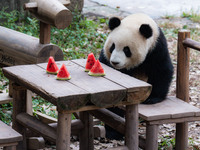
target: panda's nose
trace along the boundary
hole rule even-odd
[[[120,63],[118,62],[112,61],[110,62],[114,65],[118,65]]]

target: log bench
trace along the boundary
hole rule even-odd
[[[190,48],[200,51],[200,43],[190,39],[190,32],[185,30],[178,31],[178,44],[177,63],[176,86],[176,97],[169,97],[162,102],[156,104],[150,105],[139,104],[139,115],[146,123],[146,141],[144,146],[145,150],[154,150],[158,149],[158,126],[163,124],[172,123],[176,123],[176,138],[175,150],[186,150],[188,147],[188,122],[200,121],[200,108],[195,107],[189,103],[189,74]]]
[[[17,143],[23,140],[21,139],[23,139],[21,134],[20,134],[10,127],[1,121],[0,122],[0,147],[4,147],[4,149],[2,150],[16,150],[16,146],[19,144]]]

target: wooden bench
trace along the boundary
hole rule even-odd
[[[4,150],[16,150],[16,146],[18,145],[18,142],[22,141],[23,137],[22,139],[22,135],[21,135],[10,127],[1,121],[0,122],[0,147],[4,147]]]
[[[188,145],[188,122],[195,121],[200,121],[200,109],[189,104],[189,59],[189,48],[187,47],[193,48],[200,51],[200,43],[194,41],[190,39],[190,31],[183,31],[179,31],[178,36],[178,45],[177,64],[176,93],[176,97],[169,97],[165,100],[163,102],[151,105],[147,105],[141,104],[139,106],[139,115],[146,123],[146,139],[145,146],[145,150],[154,150],[158,149],[158,125],[169,123],[176,123],[176,150],[186,150]]]

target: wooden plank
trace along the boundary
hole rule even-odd
[[[57,105],[60,109],[64,109],[68,110],[73,109],[77,109],[85,105],[88,101],[88,96],[89,92],[86,91],[69,82],[61,81],[56,80],[54,75],[47,74],[45,69],[40,68],[39,66],[33,65],[21,65],[23,66],[19,66],[9,67],[3,68],[4,75],[6,76],[10,79],[17,82],[22,85],[26,87],[35,93],[46,99],[55,105]],[[51,86],[54,85],[54,87]]]
[[[0,122],[0,144],[10,143],[19,142],[17,141],[22,141],[22,139],[23,139],[21,134],[20,134],[14,130],[12,128],[1,121]]]
[[[108,66],[103,64],[104,63],[101,63],[103,68],[104,68],[104,70],[106,74],[105,78],[106,78],[126,88],[128,88],[128,92],[137,91],[141,90],[139,89],[144,87],[146,88],[151,86],[151,85],[147,83],[132,77],[128,75],[122,73],[109,67]],[[74,60],[71,60],[74,62],[78,64],[83,67],[85,67],[86,61],[86,59],[78,59]]]
[[[120,146],[118,147],[105,149],[108,150],[131,150],[127,148],[129,147],[125,146]]]
[[[13,97],[12,99],[8,94],[9,93],[0,93],[0,104],[4,104],[9,103],[13,101]]]
[[[56,142],[56,132],[54,128],[49,126],[44,123],[43,123],[34,117],[29,115],[30,114],[25,113],[21,113],[17,115],[17,121],[25,127],[30,129],[39,134],[43,136],[47,139],[54,142],[55,140]]]
[[[60,61],[56,62],[59,68],[63,63],[66,65],[66,66],[72,77],[68,82],[72,83],[72,84],[82,88],[83,89],[84,89],[90,93],[90,101],[94,104],[99,107],[104,107],[116,104],[124,99],[126,95],[126,88],[123,87],[103,77],[97,77],[89,76],[87,72],[85,72],[83,67],[82,67],[72,62],[74,61]],[[40,66],[45,69],[47,64],[45,63],[41,64],[37,64]]]
[[[200,114],[199,113],[200,109],[189,104],[181,100],[174,97],[168,97],[167,99],[160,103],[149,105],[140,104],[139,107],[139,111],[140,117],[148,121],[150,121],[162,119],[162,120],[167,119],[177,118],[184,117],[193,117]]]
[[[162,121],[162,119],[148,122],[148,124],[152,125],[157,124],[163,125],[162,124],[176,123],[189,122],[200,121],[200,117],[194,116],[196,117],[186,117],[182,118],[168,119],[163,119]]]

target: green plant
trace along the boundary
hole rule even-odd
[[[194,22],[200,22],[200,15],[199,10],[195,11],[192,9],[188,12],[183,12],[181,16],[181,17],[186,18],[188,18]]]
[[[159,150],[163,150],[170,147],[175,148],[175,138],[172,138],[168,136],[166,136],[162,138],[160,143],[159,144],[158,150],[159,148]]]

